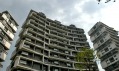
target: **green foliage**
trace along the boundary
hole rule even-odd
[[[80,52],[77,53],[76,60],[80,63],[76,65],[78,68],[82,69],[90,67],[90,65],[92,61],[90,61],[94,59],[93,51],[94,52],[92,49],[86,48],[82,48]]]

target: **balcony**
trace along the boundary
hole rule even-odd
[[[93,43],[94,49],[96,49],[100,47],[104,44],[105,44],[105,42],[109,40],[110,39],[111,39],[110,35],[108,34],[105,36],[100,40],[98,41],[100,42],[95,43],[94,45]],[[101,41],[102,39],[103,41],[104,42]]]
[[[98,30],[97,33],[93,34],[95,35],[90,37],[90,38],[92,42],[100,36],[101,36],[104,31],[106,31],[106,28],[104,27],[102,28],[101,29],[98,33]]]
[[[114,49],[116,49],[118,47],[114,44],[116,43],[111,43],[111,45],[109,45],[105,46],[102,50],[98,52],[99,58],[100,58],[105,55],[107,54]],[[112,49],[112,47],[113,47],[113,48]]]
[[[9,19],[6,15],[7,14],[3,14],[2,16],[8,23]]]
[[[10,44],[11,46],[10,42],[6,41],[8,40],[3,39],[1,42],[5,47],[5,49],[9,50],[10,48]]]
[[[119,49],[118,48],[114,48],[114,49],[107,53],[101,57],[100,56],[101,61],[103,61],[108,58],[119,52]]]
[[[7,53],[4,51],[0,53],[0,62],[5,60]]]
[[[17,27],[12,23],[14,23],[13,20],[11,24],[10,24],[14,31],[16,32],[17,31]]]
[[[0,29],[2,29],[7,35],[10,39],[13,39],[14,37],[13,33],[11,33],[0,21]]]
[[[12,30],[14,33],[17,31],[17,26],[18,26],[15,22],[14,20],[9,19],[9,21],[8,22],[4,20],[3,23],[7,24]]]
[[[116,64],[119,64],[118,61],[119,63],[118,55],[119,57],[119,54],[115,54],[117,55],[112,55],[110,58],[109,56],[107,60],[106,58],[106,60],[101,62],[102,67],[106,69],[106,68],[110,68],[110,66],[114,66]],[[118,66],[119,66],[119,65],[116,65]],[[115,67],[114,69],[116,69]],[[119,67],[117,67],[117,68],[118,68]]]
[[[15,38],[14,37],[14,36],[9,30],[6,32],[11,39]]]
[[[15,62],[13,67],[15,67],[16,69],[22,69],[26,71],[28,70],[28,71],[39,71],[39,70],[41,71],[40,69],[37,69],[38,67],[35,67],[38,66],[36,64],[40,65],[40,62],[38,62],[34,60],[33,61],[30,59],[22,56],[18,56],[17,58],[15,58]],[[36,65],[36,66],[35,66]]]
[[[20,54],[21,55],[30,59],[30,60],[34,60],[40,62],[38,61],[42,62],[42,57],[43,59],[42,55],[37,54],[32,52],[23,51],[18,54],[19,55]]]
[[[97,31],[97,27],[98,28],[103,24],[101,22],[97,22],[91,29],[88,33],[90,36],[96,29]]]

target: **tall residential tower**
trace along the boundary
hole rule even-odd
[[[16,22],[13,18],[8,11],[3,11],[5,12],[0,13],[0,69],[2,66],[1,61],[2,63],[5,59],[7,54],[7,52],[10,48],[10,46],[12,42],[10,41],[13,41],[14,35],[15,37],[14,33],[16,33],[18,24]]]
[[[107,71],[119,71],[119,39],[118,32],[112,28],[106,25],[101,22],[97,22],[91,29],[88,33],[90,36],[90,38],[93,43],[94,48],[97,52],[98,53],[98,57],[101,59],[101,63],[102,67],[103,68]]]
[[[81,47],[89,47],[89,45],[87,41],[86,36],[84,33],[84,30],[80,28],[76,28],[75,25],[66,26],[61,24],[61,22],[54,20],[52,20],[48,18],[41,12],[39,12],[39,13],[32,10],[31,10],[25,22],[22,27],[22,29],[19,35],[20,38],[18,40],[16,44],[16,49],[13,53],[11,57],[12,62],[11,63],[9,67],[6,69],[9,71],[79,71],[79,70],[75,65],[77,62],[75,58],[77,53],[78,52],[79,52]]]

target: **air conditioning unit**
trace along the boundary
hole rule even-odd
[[[27,56],[28,56],[28,53],[23,51],[22,52],[21,54]]]
[[[54,61],[54,64],[59,64],[58,61]]]
[[[24,44],[24,47],[30,48],[30,45]]]
[[[27,38],[26,39],[27,41],[31,41],[31,39]]]
[[[66,51],[64,52],[67,54],[70,52]]]
[[[58,51],[58,49],[54,48],[55,51]]]
[[[59,69],[54,69],[54,71],[59,71]]]
[[[67,62],[67,66],[70,67],[72,65],[68,63]]]
[[[67,59],[70,59],[68,56]]]
[[[22,64],[26,65],[27,63],[27,61],[21,60],[20,59],[20,64]]]
[[[54,57],[58,57],[59,56],[55,54]]]

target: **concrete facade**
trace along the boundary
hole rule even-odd
[[[119,71],[119,40],[118,31],[114,30],[114,28],[112,28],[106,25],[101,22],[97,22],[91,29],[88,33],[92,42],[93,42],[94,49],[97,51],[98,56],[101,60],[101,62],[102,68],[103,68],[107,71]]]
[[[80,28],[76,28],[75,25],[66,26],[61,24],[62,23],[56,20],[52,20],[48,18],[41,12],[39,12],[39,13],[32,10],[31,10],[27,18],[22,27],[22,29],[19,35],[19,37],[20,37],[16,43],[16,49],[12,54],[11,59],[12,61],[10,65],[7,69],[7,71],[79,71],[75,64],[77,63],[76,58],[75,60],[77,52],[79,52],[81,47],[89,47],[89,45],[87,41],[86,35],[84,34],[84,30]],[[83,70],[85,71],[85,69]]]
[[[14,37],[15,36],[14,33],[16,33],[18,25],[14,19],[13,18],[8,11],[3,11],[5,12],[0,13],[0,68],[2,68],[3,67],[2,62],[4,62],[7,55],[7,51],[9,50]]]

